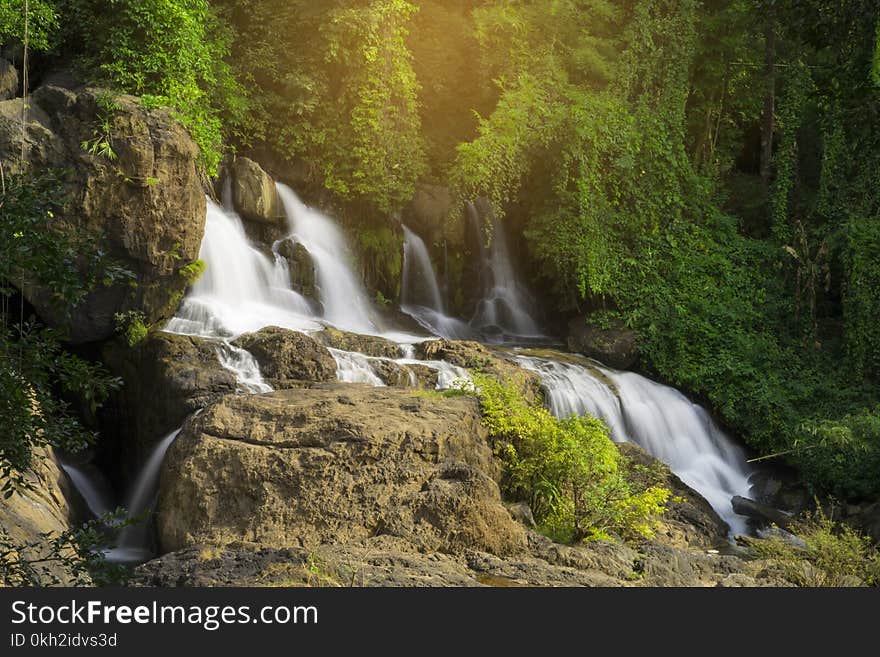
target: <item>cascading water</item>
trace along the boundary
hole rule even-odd
[[[166,331],[183,334],[229,338],[270,325],[275,325],[296,330],[315,330],[322,327],[315,320],[311,305],[304,297],[291,289],[285,267],[277,261],[273,262],[248,242],[240,217],[230,210],[225,210],[208,198],[205,231],[199,256],[206,264],[206,272],[192,287],[175,316],[166,326]]]
[[[166,453],[183,428],[179,428],[169,434],[156,445],[140,472],[129,493],[125,506],[129,518],[139,520],[134,524],[127,526],[121,531],[117,545],[106,553],[108,560],[117,563],[135,563],[144,561],[154,556],[150,546],[151,521],[143,516],[152,510],[157,495],[160,470]]]
[[[94,517],[99,518],[113,510],[108,496],[91,476],[78,466],[62,462],[61,466],[70,479],[73,485],[84,501],[90,512]]]
[[[436,275],[431,262],[427,247],[421,237],[403,225],[404,237],[404,255],[401,292],[401,310],[415,319],[425,329],[435,334],[448,339],[475,339],[476,333],[470,326],[460,320],[446,314],[445,306]]]
[[[590,362],[579,364],[521,356],[516,359],[522,366],[536,372],[541,376],[550,410],[558,417],[589,414],[603,419],[609,427],[613,440],[635,443],[664,463],[689,486],[701,494],[736,534],[747,533],[747,519],[733,512],[731,498],[737,495],[748,497],[751,486],[749,482],[750,472],[744,454],[714,422],[704,409],[690,401],[678,391],[631,372],[615,371]]]
[[[292,238],[304,246],[311,257],[316,271],[317,285],[324,310],[324,319],[338,328],[358,333],[375,334],[379,332],[374,312],[365,289],[346,261],[350,252],[342,231],[325,215],[305,205],[288,186],[277,183],[277,191],[285,210]]]
[[[510,258],[507,237],[502,222],[497,221],[490,208],[484,214],[491,223],[492,235],[488,249],[485,244],[485,233],[480,213],[472,202],[467,204],[467,212],[472,230],[479,245],[481,258],[480,283],[482,294],[470,323],[472,327],[483,333],[515,337],[538,338],[543,337],[534,316],[534,301],[518,279]]]

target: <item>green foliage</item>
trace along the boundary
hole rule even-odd
[[[112,0],[108,3],[95,0],[60,0],[59,5],[64,21],[65,47],[74,51],[81,70],[99,83],[107,83],[121,91],[139,95],[147,107],[170,106],[201,148],[202,162],[209,174],[216,174],[223,147],[223,120],[235,127],[247,110],[244,93],[225,61],[231,43],[231,34],[227,26],[217,19],[215,12],[207,0]]]
[[[125,567],[108,563],[101,548],[108,543],[108,527],[112,527],[110,534],[116,534],[131,521],[122,520],[121,510],[57,534],[41,534],[39,539],[22,543],[13,539],[5,529],[0,528],[0,586],[24,586],[33,587],[56,586],[103,586],[118,585],[125,580]]]
[[[848,525],[837,523],[820,510],[809,515],[791,530],[805,541],[805,547],[795,546],[779,537],[753,542],[753,546],[760,557],[767,559],[781,571],[786,580],[802,587],[831,587],[880,586],[880,553],[869,538],[860,534]]]
[[[134,347],[145,339],[149,333],[149,329],[145,322],[145,317],[143,313],[139,311],[128,311],[124,313],[117,313],[114,317],[116,324],[118,333],[122,335],[129,347]]]
[[[650,537],[669,496],[669,490],[653,486],[637,492],[625,476],[626,462],[609,437],[607,427],[598,419],[590,417],[555,418],[545,408],[529,404],[513,387],[486,376],[475,375],[474,380],[484,422],[505,465],[504,489],[509,497],[528,500],[542,531],[556,540],[568,542],[590,539],[607,539],[613,533],[625,538]]]
[[[87,153],[113,161],[118,157],[112,147],[112,123],[114,115],[119,111],[120,107],[114,95],[108,91],[98,95],[96,99],[99,110],[92,132],[92,138],[82,141],[81,148]]]
[[[58,16],[56,3],[51,0],[29,0],[27,13],[28,43],[30,49],[41,51],[49,50],[52,46],[58,26]],[[24,41],[25,21],[24,0],[4,0],[0,5],[0,45],[15,41],[20,43]]]
[[[185,266],[178,270],[178,274],[186,281],[188,285],[192,285],[198,281],[203,275],[208,267],[204,260],[199,259]]]
[[[404,0],[373,0],[356,4],[332,0],[314,3],[306,0],[263,2],[229,0],[220,3],[224,15],[237,32],[236,47],[251,54],[236,61],[237,76],[255,86],[254,112],[248,118],[246,143],[261,140],[286,160],[301,159],[321,184],[342,199],[368,210],[368,214],[387,213],[398,209],[413,196],[415,182],[426,169],[417,104],[419,86],[406,45],[407,25],[416,6]],[[289,47],[289,34],[297,34],[297,47]]]

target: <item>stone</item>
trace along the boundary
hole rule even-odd
[[[313,547],[324,543],[345,544],[385,534],[404,539],[417,551],[459,552],[471,549],[502,555],[525,551],[527,543],[524,528],[512,519],[502,503],[496,480],[501,471],[488,443],[475,398],[427,398],[409,390],[334,383],[266,394],[226,396],[190,420],[168,453],[162,469],[157,518],[158,534],[163,551],[174,551],[201,544],[221,546],[243,541],[276,547]]]
[[[748,517],[757,522],[759,526],[775,525],[784,529],[794,524],[795,518],[791,515],[772,507],[741,496],[734,496],[731,500],[734,512]]]
[[[337,362],[325,347],[306,334],[277,327],[267,327],[257,332],[243,335],[235,340],[234,344],[250,352],[257,361],[264,379],[275,388],[289,387],[291,381],[323,382],[336,380]]]
[[[183,127],[164,109],[146,109],[137,97],[111,94],[98,88],[45,85],[34,91],[28,108],[25,141],[26,167],[66,171],[64,191],[69,197],[64,214],[52,220],[62,233],[96,235],[107,257],[131,271],[135,280],[106,286],[98,284],[77,308],[58,308],[49,291],[32,284],[24,284],[22,292],[45,324],[65,330],[71,343],[100,341],[112,337],[117,327],[116,314],[134,310],[143,312],[149,325],[171,317],[188,284],[179,270],[197,259],[205,222],[206,204],[202,177],[197,166],[198,148]],[[22,172],[21,99],[0,101],[0,161],[6,176]],[[83,143],[101,136],[99,125],[105,119],[109,126],[109,138],[115,160],[83,148]],[[112,98],[112,109],[106,109],[106,98]]]
[[[403,357],[400,346],[396,343],[381,337],[356,334],[329,327],[312,335],[316,340],[325,346],[345,351],[358,352],[370,356],[380,358],[390,358],[394,359]]]
[[[289,237],[283,239],[278,243],[277,250],[278,254],[285,259],[288,265],[291,288],[313,302],[318,302],[319,297],[316,285],[316,272],[313,260],[305,246]]]
[[[606,327],[591,323],[589,319],[579,315],[569,322],[567,344],[572,352],[579,353],[614,368],[624,370],[632,369],[638,361],[638,348],[637,335],[620,321],[614,320],[611,325]]]
[[[19,83],[19,77],[17,69],[11,63],[0,57],[0,101],[3,101],[15,98],[18,93]]]
[[[262,224],[284,225],[286,217],[276,191],[275,182],[255,161],[245,157],[238,157],[232,165],[232,182],[233,202],[237,211],[244,219]]]
[[[38,544],[36,550],[26,550],[26,557],[31,561],[48,555],[48,542],[42,538],[43,533],[56,537],[72,528],[73,513],[66,499],[73,493],[70,483],[60,467],[54,449],[43,446],[34,450],[30,469],[24,474],[30,487],[20,489],[0,504],[0,530],[19,546],[26,544]],[[38,568],[40,584],[46,586],[55,584],[70,585],[74,579],[68,569],[56,562],[46,562]],[[5,582],[0,574],[0,585],[9,585],[15,582]],[[6,483],[6,479],[0,476],[0,488]]]

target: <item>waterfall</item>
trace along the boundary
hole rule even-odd
[[[733,512],[731,498],[737,495],[749,497],[751,474],[744,454],[714,422],[703,408],[693,403],[677,390],[657,383],[635,373],[615,371],[592,363],[578,364],[521,356],[516,359],[522,366],[540,374],[545,389],[549,408],[557,417],[589,414],[601,418],[608,426],[615,441],[635,443],[668,466],[685,483],[704,497],[735,534],[747,533],[746,518]]]
[[[271,325],[300,330],[320,329],[320,325],[314,321],[312,306],[304,297],[291,289],[285,265],[271,260],[249,243],[240,216],[208,199],[205,231],[198,257],[206,263],[206,272],[192,287],[174,318],[165,327],[170,332],[209,337],[232,337]]]
[[[441,313],[445,312],[442,296],[426,245],[420,237],[404,225],[404,254],[401,293],[401,303],[405,305],[420,305]]]
[[[72,464],[61,462],[61,466],[70,479],[74,487],[83,499],[92,515],[97,518],[101,517],[112,510],[112,504],[109,502],[108,497],[100,488],[96,481],[92,477],[79,467]]]
[[[340,329],[365,334],[375,334],[379,332],[374,317],[375,313],[364,287],[347,261],[351,256],[343,233],[329,217],[303,204],[292,189],[278,182],[276,186],[287,216],[291,237],[305,247],[314,262],[320,299],[324,309],[324,319]]]
[[[222,341],[218,346],[218,359],[222,367],[234,373],[239,384],[245,392],[256,393],[272,392],[273,388],[263,380],[258,363],[249,351]]]
[[[431,262],[427,248],[423,240],[407,227],[403,225],[404,235],[404,255],[401,296],[401,310],[412,317],[425,329],[438,336],[449,339],[473,340],[477,337],[476,333],[468,324],[446,314],[445,306],[434,269]]]
[[[181,431],[182,427],[172,432],[156,445],[137,477],[128,495],[125,505],[129,518],[138,518],[139,522],[125,527],[121,532],[116,547],[108,550],[106,554],[109,561],[121,563],[133,563],[145,561],[153,556],[150,533],[152,525],[149,518],[141,518],[142,515],[152,511],[158,491],[160,470],[166,453]]]
[[[541,331],[534,317],[534,301],[518,279],[510,257],[506,233],[502,222],[496,220],[491,210],[487,213],[492,227],[491,241],[488,247],[484,244],[485,236],[480,214],[473,203],[468,203],[467,210],[470,224],[480,248],[480,282],[481,296],[470,322],[471,326],[484,333],[516,337],[542,337]]]

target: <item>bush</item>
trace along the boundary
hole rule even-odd
[[[610,538],[613,533],[627,539],[650,536],[670,494],[667,489],[651,485],[639,491],[626,477],[626,461],[609,437],[608,428],[594,417],[576,417],[560,420],[542,407],[528,403],[512,385],[481,375],[474,375],[474,381],[484,420],[505,467],[503,486],[505,493],[512,498],[528,500],[541,531],[555,540],[566,542]]]
[[[143,313],[139,311],[129,311],[125,313],[116,313],[115,318],[117,325],[117,332],[122,335],[130,347],[134,347],[146,338],[149,332],[149,328],[145,325],[145,317]]]
[[[805,547],[797,547],[777,537],[755,542],[754,546],[759,555],[780,569],[786,579],[802,587],[873,586],[880,586],[880,554],[869,538],[863,536],[847,525],[836,523],[821,511],[807,515],[801,523],[791,529],[805,541]]]

